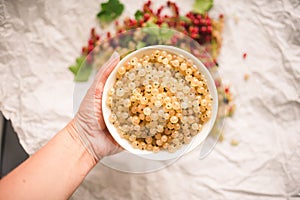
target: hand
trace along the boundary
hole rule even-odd
[[[120,146],[114,140],[107,129],[103,118],[102,109],[102,95],[105,83],[108,77],[111,72],[115,67],[119,61],[119,56],[116,52],[111,57],[99,70],[92,85],[87,92],[81,104],[78,112],[70,124],[71,132],[72,137],[79,137],[79,138],[88,151],[97,161],[101,159],[105,156],[117,153],[121,150]]]

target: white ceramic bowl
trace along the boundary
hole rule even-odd
[[[217,116],[218,108],[218,95],[214,80],[207,69],[200,60],[190,53],[184,50],[180,49],[176,47],[164,45],[153,45],[155,46],[150,46],[139,49],[129,54],[125,57],[117,64],[116,68],[112,71],[107,80],[104,87],[102,102],[102,107],[104,118],[104,120],[109,131],[118,144],[128,151],[132,153],[148,159],[157,160],[166,160],[179,158],[182,155],[193,150],[204,141],[210,132],[215,122]],[[192,60],[194,64],[198,67],[200,72],[205,76],[210,93],[213,98],[212,109],[212,113],[211,117],[203,126],[202,130],[197,135],[193,137],[191,142],[187,145],[183,145],[182,148],[173,153],[170,153],[166,151],[160,151],[156,153],[151,151],[143,150],[136,149],[132,147],[128,140],[121,138],[114,125],[109,122],[109,117],[111,113],[111,109],[106,105],[106,100],[108,97],[108,92],[110,88],[112,88],[115,82],[116,78],[117,69],[121,66],[127,61],[133,57],[145,51],[152,50],[157,50],[157,49],[166,51],[177,55],[181,55]]]

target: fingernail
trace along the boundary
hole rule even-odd
[[[120,58],[120,55],[115,51],[114,51],[110,58],[110,60],[113,59],[111,60],[118,58]]]
[[[120,58],[120,56],[115,50],[109,59],[106,63],[108,65],[112,63],[110,62],[114,62],[113,61]]]
[[[103,65],[98,71],[96,75],[96,79],[98,79],[104,70],[106,70],[106,67],[110,65],[115,61],[118,59],[118,60],[120,59],[120,55],[116,52],[114,51],[113,53],[106,63],[103,64]]]

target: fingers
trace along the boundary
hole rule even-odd
[[[104,87],[104,85],[107,79],[111,72],[115,67],[118,63],[120,58],[118,53],[115,53],[115,51],[107,63],[104,64],[99,70],[96,76],[96,94],[98,97],[102,97],[102,94]],[[101,96],[99,96],[100,94]]]
[[[97,86],[95,90],[95,97],[101,100],[102,100],[102,96],[104,87],[104,83],[100,82],[96,84],[98,85]]]
[[[100,129],[101,130],[105,130],[106,129],[106,125],[103,118],[103,114],[100,114],[99,118],[98,116],[98,121]]]
[[[96,76],[96,80],[101,79],[104,77],[105,79],[106,80],[111,71],[112,71],[119,61],[120,59],[120,55],[116,52],[114,52],[106,63],[104,64],[103,65],[99,70]],[[106,76],[103,76],[104,75]]]
[[[115,58],[114,59],[109,64],[105,70],[102,77],[100,78],[104,81],[106,81],[106,80],[112,71],[118,63],[119,61],[119,57]]]
[[[104,130],[106,127],[103,117],[102,108],[102,97],[105,83],[109,75],[119,61],[119,54],[115,53],[113,53],[113,54],[107,63],[102,66],[103,70],[100,69],[97,75],[98,77],[97,84],[95,90],[95,99],[96,99],[100,100],[95,102],[99,103],[100,111],[101,114],[98,117],[98,122],[101,130]]]

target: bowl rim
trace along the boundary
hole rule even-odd
[[[209,71],[200,60],[191,53],[180,48],[168,45],[151,45],[139,49],[129,53],[122,59],[120,61],[113,70],[108,77],[105,83],[102,96],[102,107],[103,117],[108,130],[112,136],[116,141],[119,145],[129,152],[147,159],[156,160],[166,160],[175,159],[191,151],[200,145],[207,137],[211,131],[215,123],[217,117],[218,109],[218,95],[216,87],[214,80]],[[212,114],[210,119],[204,124],[202,129],[198,134],[194,136],[189,144],[183,145],[180,149],[173,153],[170,153],[166,151],[160,151],[156,153],[151,151],[143,150],[136,149],[132,147],[128,140],[121,138],[118,132],[113,124],[109,122],[109,117],[111,113],[111,109],[106,105],[106,100],[108,96],[108,90],[112,87],[115,82],[115,78],[117,71],[117,69],[132,57],[141,53],[148,50],[164,50],[173,54],[178,55],[183,55],[184,57],[192,60],[193,64],[197,66],[199,71],[205,76],[210,93],[213,97],[212,110]]]

